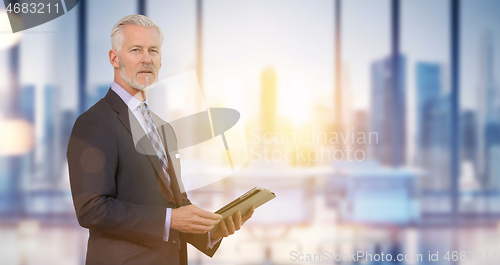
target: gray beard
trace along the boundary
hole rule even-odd
[[[141,91],[145,91],[151,89],[153,85],[157,82],[158,76],[155,71],[153,67],[150,68],[153,69],[154,75],[154,79],[150,84],[150,77],[146,77],[147,84],[139,84],[136,79],[137,72],[132,78],[129,79],[126,75],[124,68],[124,66],[120,57],[121,56],[118,56],[119,62],[119,69],[120,75],[122,78],[127,84],[128,85],[133,88]]]

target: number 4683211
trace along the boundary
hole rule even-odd
[[[18,13],[16,14],[23,13],[46,13],[44,12],[50,13],[54,11],[57,13],[59,12],[58,5],[59,3],[54,4],[52,10],[51,9],[51,5],[50,3],[46,4],[42,3],[21,3],[23,4],[17,3],[9,3],[6,9],[7,13]]]
[[[484,252],[484,256],[482,251],[463,251],[457,252],[459,251],[455,251],[451,252],[449,251],[443,256],[444,260],[451,261],[467,261],[496,260],[496,251],[492,252],[493,253],[488,253],[488,251]]]

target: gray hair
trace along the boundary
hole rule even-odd
[[[112,48],[120,52],[123,45],[124,45],[125,39],[123,35],[122,30],[125,25],[133,25],[145,27],[154,28],[158,31],[158,35],[160,40],[160,48],[162,44],[164,39],[164,34],[161,28],[151,19],[145,16],[137,14],[129,15],[123,18],[115,24],[111,32],[111,42]]]

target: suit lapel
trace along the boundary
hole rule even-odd
[[[169,163],[169,173],[171,181],[171,186],[176,202],[178,206],[182,206],[182,192],[184,192],[184,188],[182,185],[182,181],[179,179],[181,175],[180,168],[180,161],[178,157],[178,153],[177,140],[174,133],[173,128],[166,122],[159,117],[154,113],[152,113],[153,120],[156,125],[164,146],[167,156]]]
[[[137,151],[142,154],[146,155],[151,164],[156,172],[158,177],[166,188],[172,197],[174,195],[168,183],[161,166],[161,163],[151,142],[147,136],[139,123],[133,114],[128,107],[123,101],[115,92],[110,89],[105,97],[105,98],[113,109],[118,113],[118,118],[122,124],[132,136]]]
[[[171,153],[178,153],[173,151],[174,148],[176,152],[175,139],[166,134],[166,128],[172,128],[168,124],[152,112],[153,120],[157,128],[160,135],[161,140],[162,140],[169,164],[168,166],[169,172],[168,171],[171,181],[171,188],[177,205],[181,206],[182,201],[181,192],[179,188],[179,182],[177,178],[177,173],[175,169],[174,163],[177,163],[177,158],[172,158]]]

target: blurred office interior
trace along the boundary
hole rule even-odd
[[[90,0],[81,2],[63,16],[39,26],[12,35],[5,9],[0,9],[0,134],[0,264],[84,264],[88,231],[78,225],[71,198],[66,157],[67,142],[75,119],[105,95],[113,82],[113,69],[109,63],[110,31],[118,20],[129,14],[140,13],[152,18],[165,32],[159,80],[172,78],[194,70],[207,108],[232,108],[239,112],[247,140],[248,160],[244,167],[218,182],[188,192],[192,202],[208,210],[215,210],[255,186],[271,189],[278,197],[257,210],[253,218],[236,234],[226,239],[212,260],[189,247],[189,264],[294,264],[307,262],[293,259],[292,252],[305,255],[322,253],[347,254],[357,251],[392,254],[423,254],[423,261],[400,261],[405,264],[454,262],[444,259],[446,252],[458,251],[458,263],[497,264],[500,247],[500,29],[500,2],[495,0],[314,0],[233,1],[225,0]],[[194,154],[183,162],[183,172],[203,179],[215,171],[219,157],[207,164]],[[312,264],[389,263],[381,261],[340,261],[322,258]],[[164,99],[171,111],[182,112],[183,103],[167,94]],[[438,262],[427,260],[429,251],[440,255]],[[467,258],[460,260],[460,251],[466,251]]]

